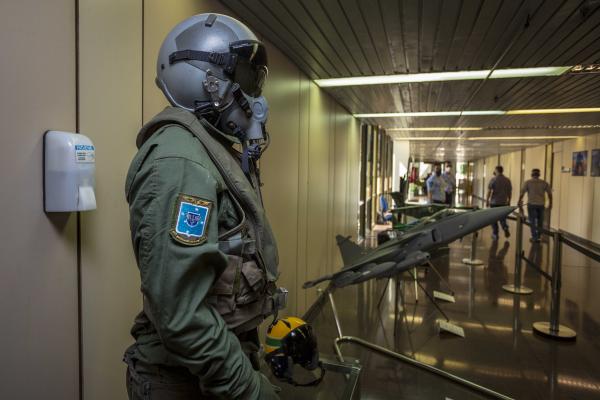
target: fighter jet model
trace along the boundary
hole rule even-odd
[[[307,289],[325,281],[331,281],[331,285],[337,288],[366,281],[375,278],[386,278],[410,269],[427,261],[430,257],[429,252],[463,237],[497,221],[509,215],[517,208],[507,206],[471,211],[446,213],[438,218],[432,218],[426,221],[400,236],[390,240],[372,250],[365,253],[362,248],[348,238],[338,235],[337,240],[344,264],[343,268],[338,272],[304,283],[303,287]]]

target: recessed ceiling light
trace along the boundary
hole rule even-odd
[[[600,64],[588,64],[586,65],[576,65],[572,67],[569,71],[570,74],[577,74],[596,73],[600,73]]]
[[[434,72],[430,73],[403,74],[353,77],[320,79],[315,80],[316,84],[321,87],[335,87],[369,85],[390,84],[448,81],[465,80],[482,80],[487,78],[492,79],[517,78],[537,77],[548,76],[559,76],[573,67],[570,66],[561,66],[557,67],[512,68],[505,69],[489,70]]]

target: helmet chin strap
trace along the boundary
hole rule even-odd
[[[319,377],[318,377],[313,380],[309,382],[303,383],[301,383],[295,382],[291,377],[289,383],[295,386],[304,387],[316,386],[320,384],[323,379],[325,375],[325,370],[323,367],[321,362],[319,362],[319,366],[320,373]]]
[[[219,120],[220,114],[218,110],[212,102],[204,102],[199,104],[198,104],[196,108],[194,109],[194,113],[198,119],[205,119],[214,126],[216,126]]]
[[[291,371],[290,373],[287,377],[282,380],[285,381],[285,382],[294,386],[301,387],[307,387],[316,386],[320,384],[323,379],[325,375],[325,370],[323,367],[321,362],[319,362],[318,367],[320,371],[320,372],[319,376],[312,380],[308,382],[298,382],[294,380],[291,376]]]

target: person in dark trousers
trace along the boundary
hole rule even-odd
[[[490,181],[488,185],[488,191],[486,201],[486,205],[489,207],[498,207],[510,205],[510,200],[512,196],[512,185],[510,179],[503,175],[503,167],[499,165],[494,169],[494,176]],[[499,221],[504,231],[506,238],[510,237],[509,228],[505,217]],[[494,240],[498,240],[499,231],[498,222],[495,222],[492,226],[493,231],[492,238]]]
[[[548,208],[551,209],[553,200],[550,186],[547,182],[540,178],[540,170],[536,168],[532,170],[531,178],[524,183],[519,198],[519,207],[523,207],[523,197],[527,192],[528,198],[528,205],[527,203],[528,214],[531,230],[531,237],[530,241],[535,242],[541,242],[541,229],[543,229],[545,209],[545,194],[548,194]]]
[[[446,183],[445,194],[445,201],[448,206],[453,206],[455,196],[456,186],[456,179],[454,174],[452,170],[452,165],[448,164],[445,169],[445,171],[442,175]]]

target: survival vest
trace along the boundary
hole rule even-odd
[[[239,161],[214,136],[226,136],[204,120],[199,120],[193,113],[180,108],[168,107],[142,127],[137,137],[136,144],[139,149],[157,130],[168,125],[180,125],[193,134],[203,146],[222,177],[235,203],[243,214],[239,229],[234,229],[235,234],[219,238],[219,249],[228,256],[228,266],[213,286],[211,293],[207,299],[223,317],[229,328],[237,334],[255,328],[268,316],[285,307],[287,290],[275,287],[275,282],[278,276],[278,256],[276,242],[263,207],[257,180],[255,176],[250,177],[257,188],[254,188],[242,170]]]

